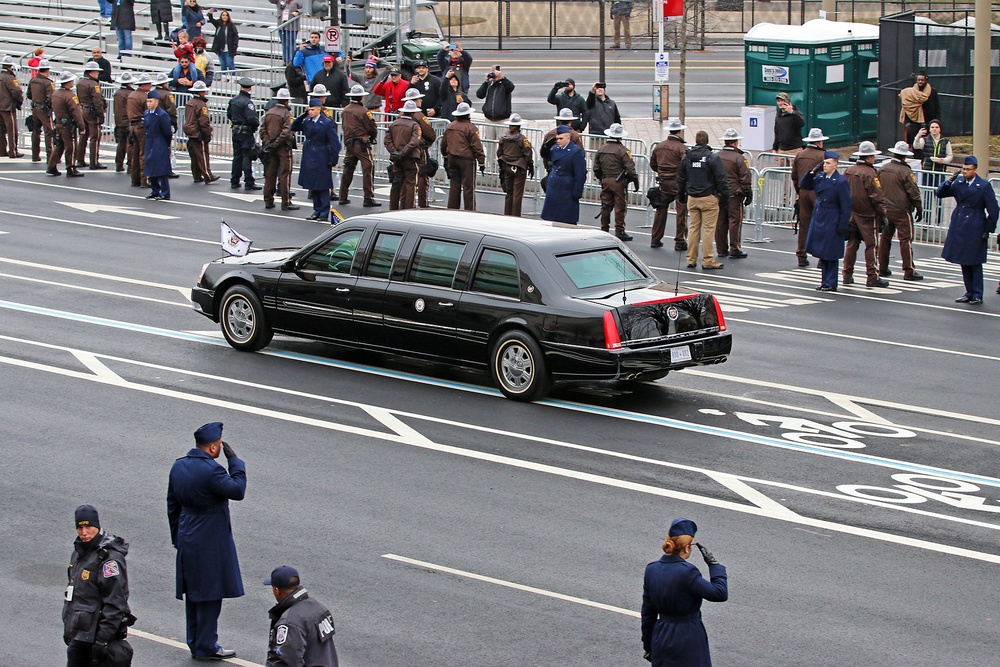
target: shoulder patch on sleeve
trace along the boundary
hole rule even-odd
[[[878,177],[876,177],[875,176],[874,181],[876,187],[881,189],[882,186]]]
[[[104,563],[102,569],[102,574],[104,578],[108,578],[115,577],[120,575],[120,567],[116,560],[109,560]]]
[[[254,111],[255,109],[254,104],[251,102],[250,101],[247,105],[247,109],[251,111]]]
[[[525,148],[531,148],[531,144],[529,140],[526,138],[523,139],[523,144]]]
[[[628,149],[626,149],[627,156],[631,158],[632,156],[631,151]]]
[[[78,96],[74,95],[73,96],[72,98],[75,103],[79,104],[79,100]]]
[[[100,85],[96,84],[95,83],[94,89],[94,93],[96,94],[100,94],[101,92],[101,90]]]
[[[372,112],[370,110],[366,111],[367,118],[374,120]]]
[[[288,629],[288,625],[279,625],[276,629],[275,641],[276,645],[283,645],[287,639]]]
[[[911,172],[910,177],[913,182],[916,183],[917,181],[915,174]]]

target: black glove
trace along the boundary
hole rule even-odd
[[[959,172],[954,172],[948,180],[948,184],[954,183],[954,182],[957,178],[959,176]]]
[[[107,653],[108,645],[106,642],[95,642],[91,648],[91,656],[92,660],[99,663],[103,661]]]
[[[922,208],[917,208],[914,215],[914,219],[917,223],[918,222],[922,221],[923,217],[923,213]]]
[[[237,456],[233,448],[226,442],[222,440],[223,451],[228,460]]]
[[[643,652],[643,659],[647,661],[651,662],[651,652],[647,650]]]
[[[752,204],[753,200],[753,193],[751,192],[744,195],[744,204],[745,206],[749,206]]]
[[[821,172],[823,171],[823,166],[822,162],[812,169],[812,173],[817,175]]]
[[[484,164],[480,164],[479,167],[479,171],[483,176],[486,173],[485,166]]]
[[[528,177],[533,179],[535,176],[534,166],[533,165],[529,165],[527,169],[527,173]]]
[[[885,231],[888,226],[888,219],[885,217],[880,217],[878,223],[878,230],[880,234],[885,232]]]
[[[720,208],[724,208],[728,206],[729,202],[729,197],[720,194],[719,197],[719,206]]]
[[[640,188],[640,184],[638,179],[636,179],[631,181],[631,183],[634,187],[635,192],[639,192]]]
[[[710,566],[719,564],[718,560],[714,556],[709,550],[699,543],[696,544],[702,555],[706,564]]]

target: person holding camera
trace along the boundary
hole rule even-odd
[[[481,110],[487,120],[493,123],[503,123],[511,116],[511,96],[515,87],[512,81],[504,76],[501,66],[497,64],[486,74],[483,82],[479,87],[476,93],[476,97],[484,101]],[[486,139],[491,141],[497,138],[498,133],[493,130],[497,128],[491,128]]]
[[[571,110],[575,118],[570,124],[571,129],[582,133],[588,122],[588,112],[586,102],[575,90],[575,80],[568,77],[565,81],[556,82],[552,88],[547,98],[548,103],[556,106],[558,113],[567,108]]]
[[[672,522],[661,548],[665,555],[645,567],[641,613],[641,640],[645,658],[655,667],[681,664],[709,667],[711,662],[707,633],[703,624],[700,611],[703,600],[714,602],[728,601],[728,581],[726,568],[701,544],[693,541],[698,526],[688,519],[678,518]],[[709,570],[710,578],[705,580],[695,565],[687,562],[691,555],[693,546],[697,546]]]
[[[469,74],[473,60],[472,55],[464,50],[461,43],[448,45],[437,54],[437,62],[440,70],[446,78],[449,72],[454,73],[460,80],[462,92],[468,95],[470,87],[470,83]]]
[[[98,511],[93,505],[85,504],[75,508],[74,519],[77,534],[67,574],[68,582],[63,604],[64,641],[67,646],[67,667],[91,667],[95,665],[127,666],[131,664],[132,650],[125,638],[129,627],[136,621],[129,610],[129,591],[126,561],[129,545],[121,538],[102,531]]]

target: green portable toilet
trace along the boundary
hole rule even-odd
[[[855,59],[856,73],[855,77],[858,94],[857,102],[855,106],[856,120],[856,140],[875,140],[877,132],[879,77],[879,38],[871,39],[859,39],[856,43],[856,55]]]
[[[874,119],[877,114],[877,64],[872,68],[872,60],[877,61],[878,27],[866,24],[835,22],[817,19],[800,26],[788,26],[763,23],[754,27],[744,35],[746,71],[746,105],[773,104],[776,93],[785,91],[805,116],[805,127],[820,127],[829,138],[831,144],[848,144],[857,141],[860,136],[862,99],[866,108],[871,107],[870,116]],[[869,56],[862,58],[863,65],[858,64],[857,50],[859,43],[869,45]],[[859,88],[862,84],[869,89],[874,83],[874,92],[863,96]],[[859,66],[863,67],[863,77],[859,77]]]

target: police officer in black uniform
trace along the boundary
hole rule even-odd
[[[91,505],[81,505],[75,511],[75,523],[78,537],[75,541],[68,571],[68,580],[63,611],[64,639],[67,645],[67,667],[90,667],[94,665],[119,667],[131,665],[132,649],[125,640],[127,629],[135,620],[130,611],[128,601],[129,592],[125,557],[128,551],[128,544],[120,537],[101,531],[98,510]]]
[[[260,120],[250,95],[254,82],[245,76],[238,81],[241,91],[228,102],[227,115],[232,127],[233,156],[231,178],[231,189],[240,189],[241,171],[246,191],[262,190],[261,186],[256,186],[252,168],[251,152],[255,144],[255,138],[260,124]]]
[[[271,586],[277,604],[269,610],[271,625],[266,667],[338,667],[338,659],[333,638],[335,631],[333,618],[328,609],[310,596],[301,584],[299,574],[295,568],[285,565],[274,569],[265,584]]]

